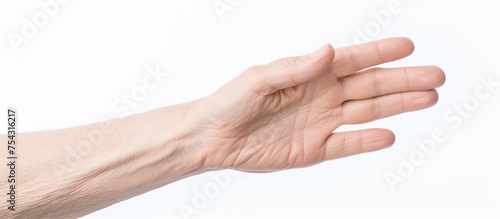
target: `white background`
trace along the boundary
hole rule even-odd
[[[486,89],[479,80],[500,81],[499,55],[500,43],[500,8],[497,0],[465,1],[398,0],[398,10],[382,20],[376,18],[382,13],[389,13],[391,0],[281,1],[159,1],[119,1],[93,0],[58,3],[59,9],[49,17],[38,1],[2,1],[0,7],[0,110],[12,106],[19,110],[19,130],[23,132],[69,127],[122,116],[113,106],[121,97],[134,91],[148,73],[145,68],[158,66],[170,75],[131,109],[132,114],[205,96],[251,65],[263,64],[278,58],[307,53],[327,43],[340,47],[358,42],[360,31],[372,40],[395,36],[409,36],[416,44],[415,53],[411,57],[385,66],[418,65],[438,65],[447,72],[447,83],[439,89],[440,102],[429,110],[406,114],[364,125],[343,127],[342,130],[372,127],[390,128],[396,132],[397,140],[394,146],[382,151],[323,163],[313,167],[267,174],[239,174],[230,176],[228,183],[219,184],[208,174],[191,177],[91,214],[84,218],[183,218],[180,209],[191,206],[194,213],[190,218],[500,218],[500,142],[500,87]],[[435,130],[441,130],[445,137],[429,154],[424,154],[415,142],[430,138]],[[398,174],[398,168],[413,158],[412,171],[392,188],[385,177],[389,173]],[[10,41],[13,35],[23,36],[22,29],[26,27],[25,19],[32,23],[38,17],[37,31],[17,46]],[[192,204],[208,187],[217,188],[201,207]],[[463,116],[453,111],[455,106],[465,104],[468,110]],[[232,10],[218,13],[214,7],[215,2]],[[481,101],[475,93],[477,88],[489,96]],[[7,125],[0,125],[0,131],[5,134]]]

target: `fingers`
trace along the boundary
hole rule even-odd
[[[270,94],[282,89],[294,86],[311,80],[325,73],[328,69],[333,60],[334,54],[334,48],[329,44],[320,48],[316,51],[310,54],[302,56],[285,58],[265,65],[255,66],[247,70],[244,74],[248,77],[247,79],[256,83],[249,83],[256,92],[267,94]]]
[[[393,133],[389,130],[383,129],[366,129],[368,130],[351,131],[347,132],[335,133],[331,134],[327,139],[325,143],[325,159],[329,160],[353,155],[368,152],[382,149],[392,145],[395,141],[395,137]]]
[[[416,91],[423,91],[433,89],[439,87],[444,83],[445,79],[444,73],[440,68],[432,66],[426,66],[424,67],[411,67],[401,68],[385,69],[377,68],[369,69],[363,72],[339,79],[344,89],[344,95],[347,100],[364,99],[390,94],[403,92]]]
[[[427,91],[419,91],[393,94],[367,99],[350,101],[344,102],[342,109],[343,113],[343,124],[355,124],[364,123],[391,116],[407,112],[418,110],[429,107],[435,104],[438,99],[438,93],[434,90]]]
[[[255,66],[245,71],[245,81],[256,82],[254,83],[249,83],[254,91],[261,93],[268,94],[309,81],[323,74],[327,71],[335,75],[339,78],[350,75],[360,70],[383,63],[400,59],[409,55],[414,51],[414,45],[408,38],[390,38],[382,40],[341,48],[335,52],[330,44],[322,47],[313,53],[308,55],[281,59],[266,65]]]
[[[340,78],[355,73],[360,70],[387,62],[394,61],[405,57],[409,55],[413,52],[414,48],[412,41],[407,38],[389,38],[383,40],[377,41],[351,46],[340,48],[336,50],[336,55],[331,67],[330,72]]]

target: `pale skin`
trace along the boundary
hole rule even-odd
[[[360,124],[391,116],[432,106],[437,102],[438,95],[435,89],[444,83],[446,77],[440,68],[431,66],[392,68],[372,68],[377,65],[406,57],[413,52],[414,45],[408,38],[392,38],[374,42],[336,49],[327,44],[310,55],[286,58],[264,65],[251,67],[208,96],[188,103],[165,107],[119,119],[77,127],[57,130],[18,134],[18,151],[16,211],[7,211],[8,202],[2,201],[0,218],[72,218],[85,215],[108,206],[189,176],[213,170],[230,169],[252,172],[265,172],[304,167],[325,161],[386,148],[394,143],[396,136],[388,129],[372,129],[335,133],[338,127],[345,124]],[[2,191],[7,191],[7,180],[0,180]],[[83,141],[91,142],[90,146],[80,147]],[[6,168],[1,168],[1,176],[7,176]],[[6,150],[0,150],[2,159],[7,156]],[[0,141],[6,143],[7,137],[2,135]]]

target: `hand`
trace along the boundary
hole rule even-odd
[[[208,97],[188,103],[165,107],[119,119],[65,129],[19,134],[16,138],[25,145],[17,150],[27,161],[16,170],[16,175],[29,176],[30,180],[21,180],[15,187],[28,189],[16,195],[23,203],[24,208],[16,209],[15,213],[0,211],[0,218],[14,217],[25,218],[72,218],[81,216],[186,177],[209,170],[227,168],[232,168],[245,171],[271,171],[295,167],[302,167],[337,158],[385,148],[394,142],[394,134],[389,130],[375,129],[338,133],[331,133],[338,127],[344,124],[362,123],[431,106],[437,101],[437,92],[433,89],[444,83],[444,73],[437,67],[419,67],[386,69],[369,67],[405,57],[413,51],[413,44],[406,38],[396,38],[338,49],[336,53],[330,45],[324,46],[311,55],[282,59],[266,65],[251,67]],[[0,141],[6,142],[9,137],[0,134]],[[8,187],[5,180],[0,187]],[[5,150],[0,156],[7,156]]]
[[[246,171],[271,171],[312,165],[324,161],[385,148],[393,144],[395,140],[394,134],[389,130],[383,129],[373,129],[335,133],[331,133],[342,124],[358,124],[429,107],[437,103],[438,95],[435,89],[444,83],[445,76],[442,70],[436,67],[369,68],[373,66],[403,58],[411,54],[414,48],[413,43],[407,38],[393,38],[334,50],[329,44],[308,55],[281,59],[266,65],[256,66],[250,68],[209,96],[194,103],[193,108],[200,117],[199,129],[205,140],[203,146],[205,154],[203,167],[208,169],[231,168]]]

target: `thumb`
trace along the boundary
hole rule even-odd
[[[316,51],[306,55],[280,59],[265,65],[255,66],[250,68],[245,72],[249,75],[246,75],[256,80],[250,80],[256,82],[256,84],[251,85],[258,93],[270,94],[282,89],[294,86],[309,81],[318,77],[327,71],[333,60],[334,56],[334,48],[329,44],[328,44],[316,50]]]

